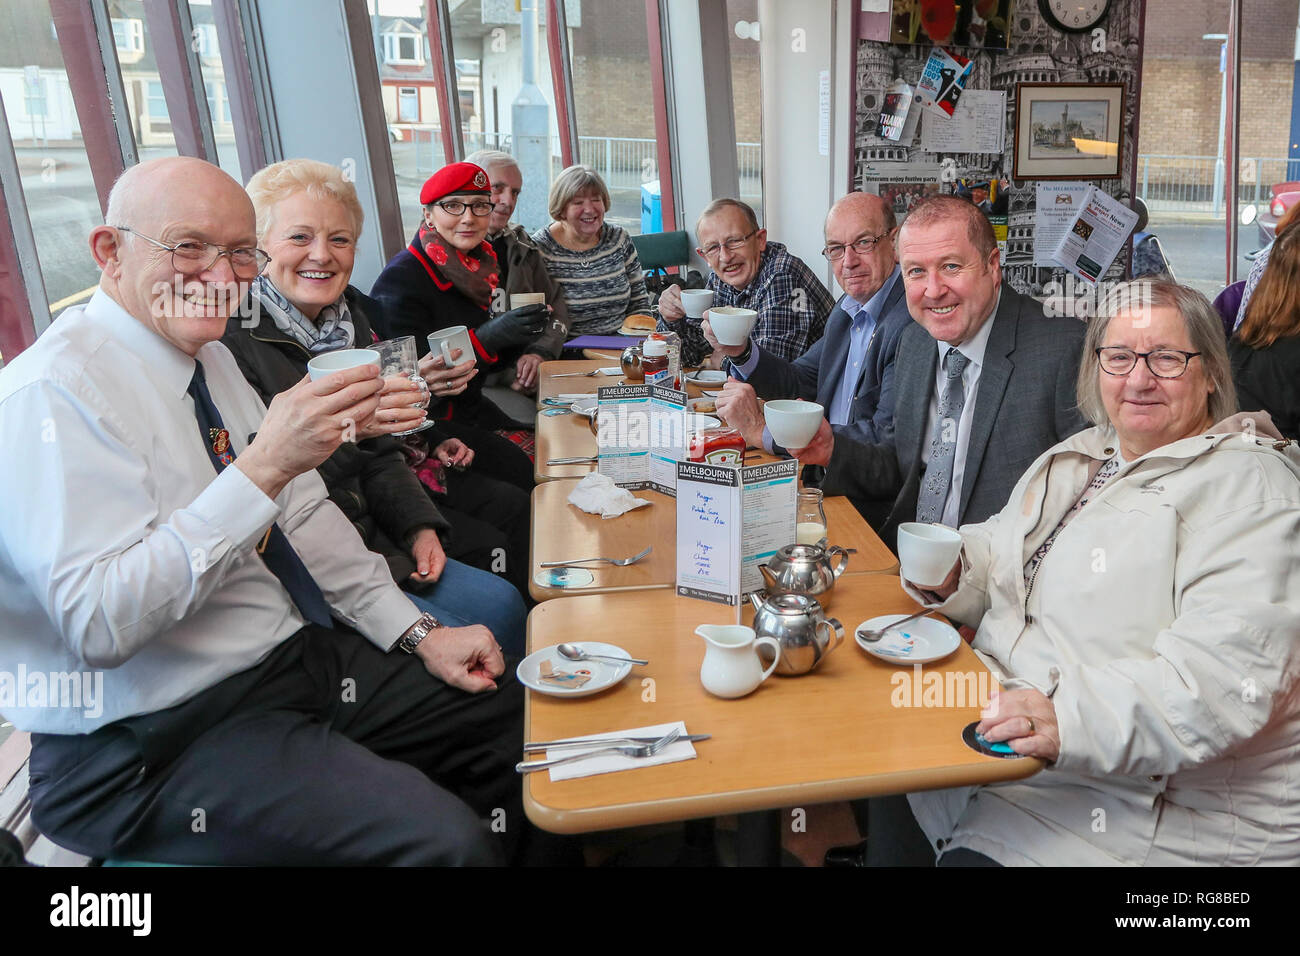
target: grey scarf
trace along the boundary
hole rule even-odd
[[[279,330],[289,335],[313,354],[351,347],[355,339],[354,327],[345,298],[341,296],[336,302],[323,308],[315,321],[308,318],[279,291],[266,276],[262,275],[254,281],[250,291],[261,307],[270,316]]]

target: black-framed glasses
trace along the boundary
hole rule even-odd
[[[1165,379],[1174,379],[1182,376],[1186,370],[1191,359],[1203,353],[1168,349],[1161,349],[1143,353],[1120,347],[1101,347],[1095,349],[1102,371],[1115,376],[1123,376],[1128,374],[1134,369],[1139,358],[1145,361],[1152,375]]]
[[[720,243],[712,243],[702,248],[697,248],[696,252],[708,260],[717,256],[723,247],[732,252],[739,250],[760,230],[756,228],[743,237],[732,237]]]
[[[867,255],[873,250],[877,243],[889,236],[889,232],[873,237],[863,237],[847,244],[832,243],[826,245],[822,251],[822,255],[829,261],[837,261],[845,255],[848,248],[852,247],[858,255]]]
[[[437,206],[453,216],[459,216],[463,214],[467,206],[475,217],[485,217],[491,214],[495,205],[489,200],[478,200],[468,203],[457,200],[436,201]]]
[[[117,226],[118,231],[132,234],[170,252],[174,269],[179,273],[187,276],[200,274],[213,268],[221,256],[228,257],[233,272],[237,278],[250,280],[261,274],[270,260],[270,256],[262,250],[254,247],[245,247],[226,249],[211,243],[195,240],[185,240],[174,245],[169,245],[129,227]]]

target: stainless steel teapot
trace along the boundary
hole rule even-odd
[[[769,595],[786,594],[800,594],[812,596],[825,608],[829,602],[829,596],[839,576],[845,571],[850,555],[845,549],[835,546],[824,548],[818,545],[791,544],[781,548],[764,564],[759,566]],[[838,562],[832,563],[833,556],[839,556]]]
[[[752,628],[758,636],[774,638],[781,648],[776,673],[782,676],[793,676],[810,672],[844,640],[844,629],[838,620],[826,617],[824,610],[815,598],[805,595],[792,594],[766,595],[756,592],[749,596],[756,612]],[[774,654],[766,644],[759,644],[756,649],[765,666],[771,664]]]

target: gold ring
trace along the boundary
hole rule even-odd
[[[1033,718],[1031,717],[1027,717],[1029,724],[1030,733],[1032,734],[1036,733],[1036,730]]]

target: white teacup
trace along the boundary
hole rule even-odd
[[[702,317],[704,313],[713,303],[714,294],[712,290],[708,289],[699,290],[683,289],[680,293],[683,308],[687,317],[697,318]]]
[[[959,558],[963,539],[956,530],[945,526],[916,522],[902,523],[898,528],[897,543],[901,574],[904,579],[923,588],[933,588],[942,584]]]
[[[377,366],[381,366],[381,355],[374,349],[346,349],[319,354],[313,357],[307,363],[309,379],[315,381],[336,372],[368,364]]]
[[[824,415],[824,409],[820,404],[793,400],[777,400],[766,402],[763,407],[766,424],[775,442],[785,448],[800,449],[806,447],[817,433]]]
[[[428,334],[427,339],[430,351],[442,355],[446,367],[450,368],[468,361],[477,361],[467,329],[464,325],[450,327]],[[454,349],[461,349],[461,354],[458,359],[453,360],[451,354]]]
[[[534,304],[545,304],[546,300],[545,293],[537,292],[531,292],[527,293],[521,293],[511,294],[509,300],[511,310]]]
[[[758,315],[757,311],[736,307],[724,306],[707,309],[707,316],[714,334],[720,344],[726,346],[737,346],[744,345],[757,321]]]

